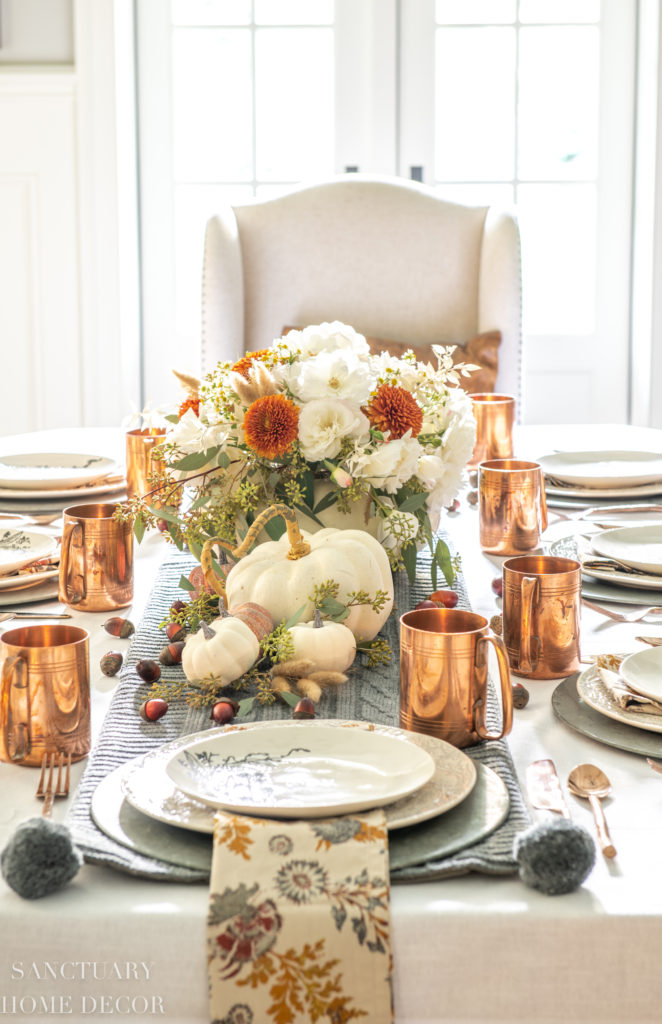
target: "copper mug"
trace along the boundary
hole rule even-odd
[[[487,460],[512,458],[513,452],[513,429],[515,418],[515,397],[499,393],[477,393],[471,395],[473,411],[476,422],[476,441],[473,453],[468,464],[468,469],[474,469],[482,462]]]
[[[40,765],[45,752],[71,754],[72,761],[81,760],[90,750],[90,736],[89,640],[87,630],[73,626],[52,624],[28,626],[6,631],[0,639],[0,760],[28,765]]]
[[[118,522],[114,517],[117,504],[86,504],[68,507],[64,512],[64,526],[61,551],[58,598],[62,602],[85,611],[99,611],[114,610],[129,605],[133,599],[133,536],[131,522]]]
[[[154,473],[153,458],[153,449],[164,441],[166,433],[165,428],[151,428],[142,430],[138,429],[127,432],[126,437],[127,493],[129,498],[146,495],[153,489],[150,483],[150,476]]]
[[[480,464],[478,472],[480,544],[485,552],[501,555],[515,555],[532,551],[539,546],[541,535],[547,527],[547,511],[542,468],[538,463],[508,459],[484,461]]]
[[[486,619],[480,615],[457,609],[420,609],[405,613],[400,620],[400,726],[405,729],[435,736],[457,747],[464,747],[482,740],[497,739],[507,734],[512,726],[512,691],[507,655],[502,640],[491,633]],[[489,733],[485,719],[487,698],[488,654],[490,646],[496,650],[499,670],[502,707],[502,724],[499,732]]]
[[[533,679],[553,679],[567,676],[580,669],[581,566],[579,562],[571,559],[541,555],[510,558],[503,563],[503,636],[512,672]]]

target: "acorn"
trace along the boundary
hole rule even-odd
[[[489,625],[491,629],[495,634],[499,635],[503,635],[503,618],[501,614],[499,614],[491,617],[489,621]]]
[[[434,602],[446,608],[453,608],[457,606],[459,598],[458,594],[452,590],[446,589],[444,590],[438,590],[430,595],[429,600]]]
[[[186,636],[186,630],[182,625],[176,622],[169,622],[165,628],[166,636],[167,634],[169,640],[173,642],[180,642],[185,640]]]
[[[176,600],[170,607],[170,614],[176,615],[186,609],[186,602],[180,600]]]
[[[217,725],[224,725],[229,723],[235,716],[239,709],[238,703],[231,698],[223,698],[215,703],[212,707],[210,717]]]
[[[452,514],[458,512],[460,506],[460,502],[456,497],[446,509],[447,513]]]
[[[123,660],[123,656],[120,652],[114,651],[108,651],[100,660],[100,667],[102,672],[107,676],[115,676],[122,666]]]
[[[512,684],[512,693],[513,707],[517,709],[522,709],[528,704],[530,697],[529,692],[526,687],[519,683]]]
[[[169,666],[173,665],[180,664],[182,660],[182,652],[185,645],[185,641],[178,641],[176,642],[171,642],[162,649],[159,655],[159,660],[161,664]]]
[[[415,605],[413,610],[437,609],[439,606],[434,600],[426,599],[422,600]]]
[[[477,491],[473,490],[468,492],[466,497],[469,504],[474,506],[478,504],[478,495]]]
[[[135,666],[135,670],[144,682],[150,683],[154,683],[161,677],[161,669],[158,663],[151,659],[140,659]]]
[[[130,620],[119,617],[112,617],[103,622],[103,627],[110,635],[124,639],[133,635],[135,631],[135,627]]]
[[[292,715],[293,719],[313,719],[315,716],[315,707],[314,703],[310,698],[304,697],[298,701],[294,708]]]
[[[491,587],[493,591],[498,597],[502,597],[503,593],[503,581],[502,577],[494,577],[491,583]]]
[[[469,483],[471,488],[477,488],[478,484],[478,475],[477,471],[473,471],[469,473]]]
[[[144,721],[149,722],[156,722],[166,714],[168,710],[168,703],[161,698],[152,698],[145,701],[141,706],[139,712]]]

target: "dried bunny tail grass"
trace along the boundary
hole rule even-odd
[[[184,390],[192,397],[198,397],[200,384],[200,380],[194,377],[173,369],[172,372]]]
[[[284,676],[276,675],[272,677],[272,689],[281,692],[293,692],[292,687],[289,682]]]
[[[273,376],[267,368],[260,362],[254,362],[249,371],[249,378],[254,384],[258,392],[257,398],[276,394],[278,390]]]
[[[309,678],[297,678],[296,686],[299,693],[316,703],[320,700],[322,694],[322,690],[318,683]]]
[[[302,677],[306,676],[315,668],[313,661],[306,659],[292,659],[287,661],[276,664],[272,666],[271,671],[272,678],[275,676]]]
[[[347,682],[349,677],[345,674],[340,672],[328,670],[322,670],[308,673],[307,678],[322,686],[333,686],[340,685]]]
[[[229,382],[232,389],[238,396],[241,402],[245,405],[250,405],[259,397],[259,393],[255,384],[249,381],[241,374],[237,372],[231,372],[228,376]]]

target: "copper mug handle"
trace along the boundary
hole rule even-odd
[[[474,708],[474,729],[480,739],[489,740],[499,739],[508,734],[512,726],[513,711],[512,690],[508,657],[502,638],[489,634],[478,637],[476,648],[476,654],[482,653],[487,664],[487,650],[483,649],[490,644],[494,647],[497,657],[500,680],[502,708],[502,727],[500,733],[492,734],[487,731],[485,721],[485,707],[486,703],[484,699],[477,703]],[[480,721],[475,713],[480,709]]]
[[[32,747],[29,676],[27,660],[19,655],[6,657],[3,666],[0,687],[0,706],[3,710],[3,742],[5,750],[10,756],[12,761],[20,761],[30,754]],[[17,679],[13,685],[17,689],[26,691],[26,721],[17,723],[14,727],[12,708],[12,684],[15,671]]]
[[[531,635],[531,626],[533,615],[533,604],[540,581],[535,577],[525,577],[521,580],[521,624],[519,662],[518,671],[525,674],[535,671],[539,658],[540,645],[539,638]]]
[[[541,468],[540,504],[541,508],[541,532],[544,532],[548,526],[548,512],[547,508],[545,487],[544,474]]]
[[[71,526],[65,523],[64,533],[61,550],[61,571],[66,601],[73,605],[85,600],[87,595],[86,582],[86,562],[84,540],[84,531],[82,523],[75,523]],[[75,574],[72,579],[71,566],[71,550],[77,540],[75,545],[80,552],[82,563],[82,572]],[[80,580],[80,586],[76,587],[72,581],[76,579]]]

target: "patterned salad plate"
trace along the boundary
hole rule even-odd
[[[428,782],[414,792],[384,806],[388,830],[401,829],[432,819],[459,805],[471,792],[477,780],[475,762],[461,751],[437,738],[382,725],[340,720],[331,722],[305,722],[306,734],[321,727],[356,731],[363,739],[367,733],[396,738],[427,752],[434,760],[434,772]],[[135,759],[122,780],[122,789],[129,804],[146,815],[167,824],[193,831],[213,833],[214,808],[189,796],[176,786],[166,773],[165,767],[172,757],[193,742],[210,736],[210,730],[192,736],[182,737]],[[251,723],[230,727],[232,731],[248,732],[256,728],[269,729],[283,727],[281,722]]]
[[[56,549],[57,543],[55,538],[42,533],[8,528],[0,528],[0,577],[19,569],[31,562],[50,556]]]
[[[14,494],[16,489],[33,491],[58,490],[77,487],[95,481],[100,481],[116,470],[116,462],[112,459],[98,455],[61,453],[31,453],[0,456],[0,487],[11,489]]]
[[[639,711],[633,708],[625,710],[618,704],[602,681],[598,668],[593,666],[580,674],[577,680],[577,691],[579,696],[593,709],[606,717],[635,728],[657,733],[662,733],[662,713],[658,714]]]
[[[427,752],[401,738],[370,731],[344,730],[326,726],[309,729],[303,723],[279,723],[279,727],[257,727],[249,731],[213,733],[192,742],[171,757],[165,771],[177,787],[190,796],[214,807],[244,813],[290,818],[323,817],[379,807],[410,794],[424,785],[434,775],[434,761]]]

